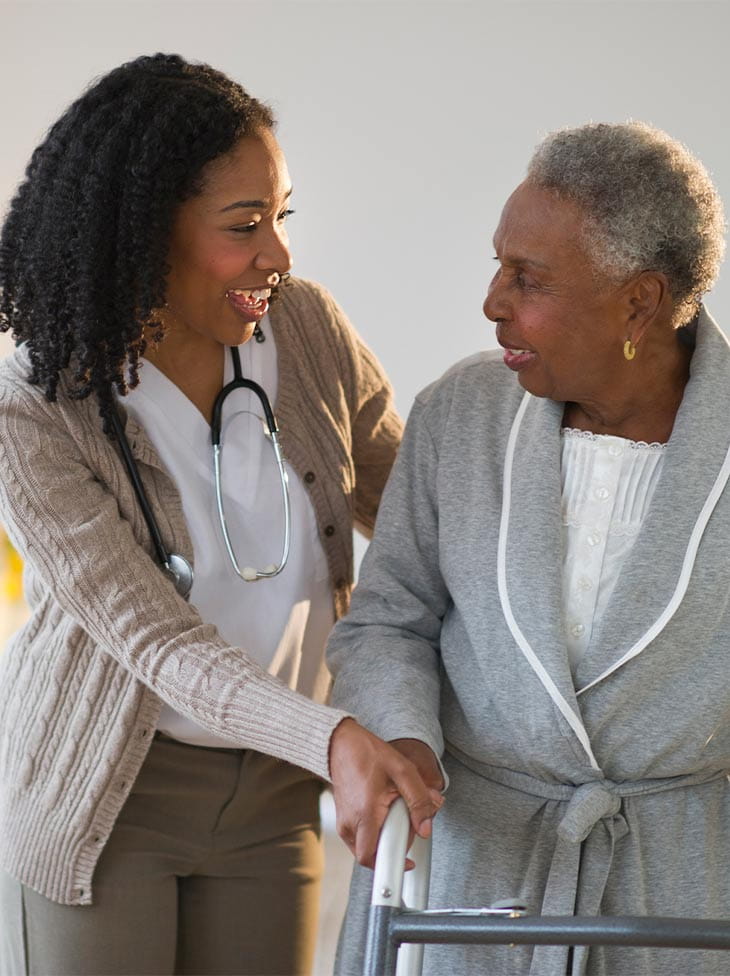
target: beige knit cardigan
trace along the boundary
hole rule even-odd
[[[28,383],[29,359],[23,346],[0,364],[0,515],[25,562],[25,588],[32,615],[0,657],[0,866],[22,882],[61,904],[91,904],[93,870],[148,750],[163,701],[213,732],[328,777],[328,749],[331,733],[346,713],[312,702],[286,687],[246,656],[245,648],[229,646],[178,594],[156,563],[149,534],[116,446],[103,434],[95,400],[68,400],[62,382],[57,403],[47,402],[41,389]],[[369,529],[402,432],[384,373],[326,290],[312,283],[292,279],[269,314],[277,345],[279,380],[276,408],[285,455],[310,493],[329,566],[338,617],[347,607],[352,582],[352,519]],[[125,430],[168,550],[193,558],[180,497],[139,423],[128,417]]]

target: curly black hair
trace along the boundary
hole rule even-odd
[[[11,330],[16,342],[27,341],[32,367],[30,382],[44,386],[47,399],[55,401],[60,372],[70,367],[69,396],[79,399],[96,394],[105,430],[109,433],[114,389],[122,393],[138,382],[138,364],[145,347],[142,325],[155,321],[154,314],[164,303],[168,247],[175,214],[180,203],[201,189],[201,172],[207,163],[230,150],[241,137],[275,127],[271,110],[226,76],[208,65],[188,62],[178,56],[158,53],[125,63],[101,78],[67,109],[35,151],[10,207],[0,238],[0,331]]]

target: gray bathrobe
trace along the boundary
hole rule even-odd
[[[574,680],[569,669],[562,616],[560,430],[564,404],[528,396],[496,353],[479,354],[460,363],[418,397],[379,514],[375,537],[366,556],[350,613],[335,629],[327,652],[335,680],[334,701],[383,738],[415,737],[431,745],[451,778],[446,803],[435,821],[431,906],[482,906],[510,896],[525,902],[534,914],[629,914],[730,918],[730,528],[730,489],[725,490],[730,442],[730,346],[704,310],[694,329],[681,330],[695,344],[690,375],[649,511]],[[424,971],[431,974],[566,974],[567,948],[427,947]],[[576,948],[574,974],[729,973],[730,955],[700,951]],[[359,974],[371,873],[357,868],[341,945],[340,972]]]

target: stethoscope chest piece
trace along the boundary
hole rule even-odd
[[[185,599],[189,596],[193,582],[193,570],[189,561],[181,555],[176,553],[168,553],[166,562],[163,566],[164,571],[171,579],[179,595]]]

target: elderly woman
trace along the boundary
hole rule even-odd
[[[644,124],[589,125],[551,135],[538,147],[525,180],[508,199],[494,238],[497,266],[484,306],[503,351],[477,354],[454,367],[416,399],[350,613],[334,630],[328,659],[336,678],[334,701],[386,740],[398,740],[432,786],[442,785],[438,756],[450,781],[447,803],[436,819],[431,904],[487,905],[502,897],[518,897],[535,913],[730,916],[730,693],[727,675],[730,644],[730,492],[725,490],[730,466],[730,354],[728,342],[699,302],[716,278],[723,250],[722,203],[702,165],[667,135]],[[636,949],[433,947],[426,950],[427,973],[727,973],[727,956],[715,953]],[[358,870],[343,940],[342,971],[357,973],[367,872]]]

